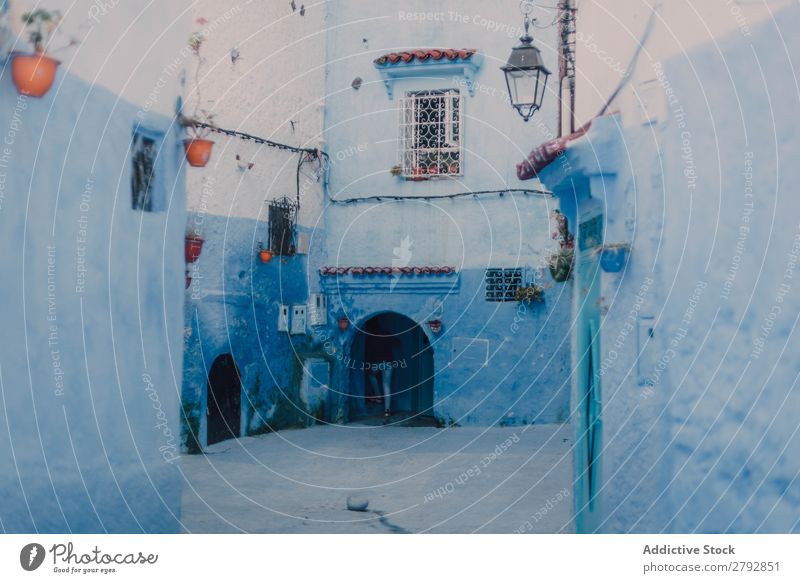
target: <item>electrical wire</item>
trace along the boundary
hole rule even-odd
[[[468,191],[443,195],[380,195],[353,197],[340,199],[330,198],[332,204],[351,204],[359,202],[376,201],[376,202],[387,201],[400,202],[410,200],[428,200],[453,199],[471,196],[477,199],[479,195],[496,194],[501,197],[507,193],[521,193],[524,195],[530,195],[550,197],[554,196],[550,191],[534,189],[503,189],[497,190]]]
[[[304,148],[285,144],[243,132],[221,128],[202,122],[194,123],[194,126],[203,128],[215,133],[223,134],[231,137],[235,137],[247,141],[251,141],[281,150],[309,154],[315,157],[319,156],[328,157],[327,154],[318,149],[312,148]]]

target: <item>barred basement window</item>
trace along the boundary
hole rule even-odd
[[[152,212],[158,210],[157,200],[159,183],[157,173],[157,160],[161,142],[162,134],[137,127],[133,133],[131,150],[132,174],[131,181],[132,209],[147,212]]]
[[[522,286],[522,268],[488,268],[485,274],[486,292],[485,301],[495,302],[516,301],[516,292],[517,288]]]
[[[295,254],[294,235],[294,225],[297,209],[297,205],[285,197],[279,200],[270,202],[268,209],[270,250],[276,255],[280,255],[287,256]]]
[[[400,109],[400,151],[402,175],[407,178],[425,178],[442,175],[462,175],[462,148],[461,144],[463,103],[459,91],[454,89],[442,90],[410,92],[401,100]]]

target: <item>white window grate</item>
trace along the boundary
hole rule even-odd
[[[451,176],[461,175],[463,159],[462,142],[463,124],[462,126],[463,102],[459,90],[449,89],[444,90],[409,92],[401,99],[400,110],[400,164],[403,177],[422,179],[444,175]]]

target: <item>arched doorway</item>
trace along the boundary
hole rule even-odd
[[[382,384],[386,369],[390,369],[391,381],[390,408],[392,422],[406,421],[425,424],[434,423],[434,367],[433,350],[426,335],[420,326],[408,317],[392,312],[384,312],[376,315],[365,321],[355,335],[351,345],[350,380],[350,419],[383,417],[387,404],[383,398]]]
[[[231,354],[223,354],[216,358],[208,375],[207,396],[207,444],[212,444],[228,439],[240,436],[241,400],[241,381],[238,368]]]

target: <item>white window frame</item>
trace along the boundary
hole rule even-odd
[[[464,157],[463,153],[464,131],[464,97],[458,89],[439,89],[435,90],[408,91],[400,100],[399,109],[399,165],[401,169],[401,176],[408,179],[425,179],[456,176],[463,176]],[[432,100],[441,100],[441,105],[437,105],[439,116],[444,121],[420,121],[419,112],[424,103],[430,105]],[[457,116],[452,112],[457,103]],[[420,145],[427,140],[429,145]],[[436,109],[430,108],[435,113]]]

